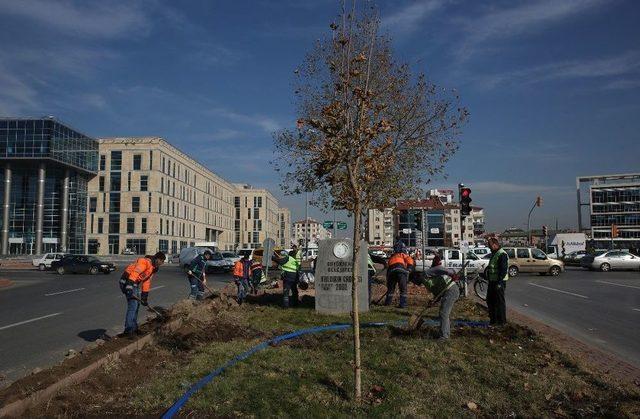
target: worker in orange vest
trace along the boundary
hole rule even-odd
[[[415,262],[406,252],[406,248],[401,248],[391,256],[387,263],[388,268],[387,273],[387,292],[385,301],[385,305],[391,305],[397,284],[399,288],[400,296],[399,308],[403,308],[407,307],[407,285],[409,273],[415,268]]]
[[[237,298],[238,304],[242,304],[246,297],[249,291],[249,278],[250,274],[251,262],[247,255],[243,255],[243,257],[239,261],[235,262],[233,270],[234,281],[237,286],[238,291],[237,294]]]
[[[140,304],[148,306],[148,296],[151,286],[151,281],[154,275],[167,258],[163,252],[158,252],[154,255],[147,255],[143,258],[139,258],[133,263],[127,266],[120,280],[120,288],[126,298],[127,304],[127,309],[125,319],[125,327],[124,334],[131,337],[139,333],[137,319]]]

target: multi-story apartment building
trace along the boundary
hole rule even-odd
[[[331,232],[324,228],[322,224],[313,219],[309,218],[308,219],[296,221],[293,228],[293,241],[298,245],[304,245],[306,239],[310,243],[316,243],[320,240],[331,238],[332,236]]]
[[[393,247],[394,234],[393,233],[393,208],[388,208],[383,210],[371,209],[368,212],[366,233],[367,240],[370,246],[377,246],[388,249]]]
[[[289,248],[292,242],[291,233],[291,214],[289,208],[279,208],[278,213],[279,228],[278,229],[278,240],[276,240],[276,244],[283,248]]]
[[[235,241],[239,248],[258,248],[262,246],[263,241],[267,238],[273,238],[277,243],[279,236],[280,227],[281,229],[279,214],[279,204],[275,197],[266,189],[256,188],[246,184],[235,184],[236,191],[234,200],[235,214],[234,229]]]
[[[628,174],[578,177],[576,181],[578,194],[578,231],[590,230],[594,248],[609,248],[612,243],[617,247],[639,249],[640,245],[640,173],[632,173]],[[583,216],[582,207],[589,207],[589,228],[583,225]],[[581,197],[583,186],[587,188],[589,199],[588,203],[583,203]],[[612,225],[615,225],[618,231],[618,236],[612,238]]]
[[[220,250],[231,250],[234,246],[234,205],[235,187],[160,137],[125,137],[99,139],[99,161],[98,174],[88,184],[87,252],[93,254],[118,254],[127,249],[137,254],[151,253],[159,250],[174,254],[182,248],[200,242],[214,243]]]
[[[98,142],[51,117],[41,118],[0,118],[0,158],[3,168],[0,172],[0,195],[3,199],[1,254],[37,254],[56,251],[82,253],[85,247],[85,229],[87,193],[87,182],[96,174],[98,167]]]

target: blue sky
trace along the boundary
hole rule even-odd
[[[295,219],[305,215],[301,198],[281,197],[275,172],[267,162],[272,158],[272,131],[295,124],[292,87],[293,73],[316,39],[328,33],[328,26],[339,10],[337,0],[230,1],[122,1],[0,0],[0,116],[53,115],[94,137],[156,135],[164,137],[231,181],[268,187],[292,210]],[[447,168],[448,179],[434,179],[433,185],[451,188],[462,181],[472,188],[474,203],[486,207],[488,228],[495,230],[522,225],[537,194],[544,197],[544,206],[536,211],[531,225],[554,224],[557,216],[561,226],[576,226],[575,176],[640,171],[640,24],[639,1],[588,0],[498,1],[392,0],[379,2],[383,29],[392,36],[398,58],[444,87],[457,89],[472,115],[460,139],[462,146]],[[320,219],[331,218],[313,210],[311,214]]]

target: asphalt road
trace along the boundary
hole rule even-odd
[[[522,274],[508,281],[506,292],[507,306],[556,328],[584,342],[616,355],[634,365],[640,368],[640,272],[620,271],[605,273],[570,267],[558,277],[549,277],[530,274]]]
[[[125,301],[117,283],[123,267],[119,267],[116,271],[108,275],[60,275],[50,272],[0,270],[0,278],[12,280],[15,284],[7,288],[0,288],[0,378],[0,387],[4,387],[12,381],[25,375],[37,367],[41,368],[54,365],[63,360],[69,349],[79,350],[105,333],[112,336],[122,332],[124,327]],[[188,295],[189,287],[185,276],[177,266],[164,265],[153,280],[149,301],[151,306],[168,307]],[[229,283],[231,276],[209,274],[208,287],[218,289]],[[154,315],[142,307],[139,316],[139,322]]]

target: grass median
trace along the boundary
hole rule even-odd
[[[637,390],[605,381],[582,369],[566,356],[553,350],[542,338],[525,328],[510,325],[502,329],[460,327],[453,330],[452,339],[447,342],[437,341],[435,328],[428,327],[409,333],[400,328],[387,327],[362,330],[363,384],[364,401],[356,407],[351,398],[353,380],[351,331],[329,332],[303,337],[270,347],[229,369],[193,396],[181,411],[182,415],[209,416],[285,416],[289,417],[406,416],[516,415],[522,416],[634,416],[640,414],[640,397]],[[194,383],[234,356],[271,337],[306,327],[349,321],[349,317],[323,316],[314,313],[312,297],[306,296],[302,307],[286,310],[278,307],[278,294],[266,294],[246,304],[222,309],[199,309],[211,316],[197,315],[198,322],[160,339],[156,345],[104,369],[85,383],[59,395],[48,406],[32,413],[53,415],[100,414],[159,415]],[[376,307],[362,318],[362,322],[406,320],[412,311],[386,307]],[[453,319],[484,320],[487,316],[482,308],[467,300],[460,300],[453,311]],[[83,406],[83,410],[75,412],[75,404]],[[437,307],[427,313],[435,317]]]

